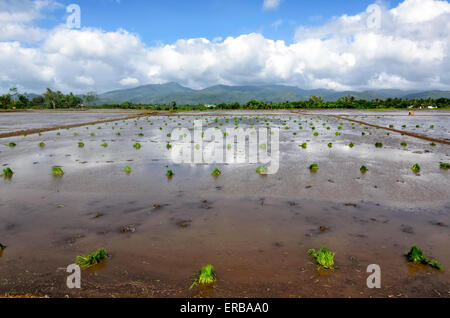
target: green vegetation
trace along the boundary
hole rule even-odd
[[[101,261],[107,258],[108,256],[105,250],[106,249],[99,249],[97,252],[90,254],[86,256],[78,256],[76,260],[76,264],[82,268],[84,268],[82,269],[88,268],[97,264]]]
[[[315,251],[315,249],[309,249],[308,254],[312,255],[316,260],[319,265],[325,269],[333,269],[334,263],[334,258],[335,254],[331,252],[328,248],[324,247],[322,247],[322,249],[318,252]]]
[[[109,146],[108,145],[105,141],[103,144],[100,145],[105,148]]]
[[[413,169],[411,170],[417,173],[420,172],[421,168],[419,165],[419,164],[416,163],[411,169]]]
[[[131,173],[132,172],[132,168],[131,170],[130,166],[127,165],[124,170],[126,173]]]
[[[216,177],[220,175],[221,175],[221,171],[217,168],[215,168],[211,174],[212,176],[216,176]]]
[[[318,164],[314,163],[312,164],[311,164],[309,168],[311,172],[317,172],[319,168]]]
[[[401,146],[406,147],[408,144],[407,143],[403,141],[402,143],[401,141]]]
[[[363,165],[363,167],[362,165],[360,169],[361,173],[365,173],[369,170],[368,169],[367,167]]]
[[[172,170],[167,170],[166,172],[166,176],[170,178],[170,176],[171,178],[174,174]]]
[[[3,169],[3,174],[0,175],[0,177],[9,178],[11,178],[13,176],[14,172],[8,167],[8,168]]]
[[[84,147],[84,143],[83,142],[79,142],[78,145],[79,148],[83,148]]]
[[[442,266],[435,260],[429,261],[425,256],[423,252],[420,248],[415,245],[413,245],[410,250],[410,251],[405,254],[409,262],[418,263],[425,264],[423,265],[428,265],[438,270],[442,270]]]
[[[328,145],[329,148],[332,148],[333,146],[332,142],[331,144],[330,142]]]
[[[354,146],[353,142],[352,144],[351,142],[348,146],[351,148],[355,147]]]
[[[216,99],[213,103],[217,104],[216,109],[294,109],[327,108],[374,109],[384,109],[389,108],[406,109],[411,106],[415,108],[430,106],[441,108],[450,108],[450,99],[443,97],[439,98],[430,93],[426,97],[410,99],[406,98],[373,98],[367,94],[358,94],[360,100],[351,95],[343,96],[335,101],[325,101],[323,97],[317,96],[311,96],[306,100],[298,100],[303,98],[296,94],[289,99],[294,101],[288,101],[285,93],[278,90],[271,90],[252,94],[231,92],[226,89],[220,89]],[[90,92],[81,96],[77,96],[71,93],[67,94],[49,89],[43,93],[31,99],[27,93],[23,92],[19,93],[17,88],[11,88],[9,93],[0,96],[0,109],[4,110],[13,109],[26,109],[30,108],[43,109],[72,108],[81,108],[83,103],[88,107],[107,108],[174,111],[179,110],[206,110],[211,109],[204,105],[210,102],[211,97],[200,94],[199,98],[186,93],[177,101],[172,101],[161,99],[161,92],[155,92],[160,100],[160,104],[145,104],[141,101],[150,99],[143,96],[134,103],[129,100],[136,100],[135,92],[131,89],[127,92],[121,92],[117,95],[106,98],[100,97],[94,92]],[[266,102],[249,99],[257,97],[267,99],[270,95],[270,99],[283,102]],[[224,100],[234,100],[239,102],[218,104]],[[115,99],[120,102],[114,104]]]
[[[384,145],[380,142],[376,142],[375,145],[376,148],[382,148],[383,146]]]
[[[6,246],[0,243],[0,251],[4,250],[6,247]]]
[[[166,146],[167,150],[170,150],[172,147],[173,146],[169,143],[167,143]]]
[[[436,147],[436,143],[432,142],[431,144],[430,142],[430,146],[434,147],[435,145]]]
[[[261,175],[267,175],[268,173],[268,168],[265,166],[260,166],[256,169],[256,173],[260,174]]]
[[[304,143],[300,146],[304,149],[308,148],[307,147],[307,143]]]
[[[140,149],[141,148],[141,144],[140,143],[136,143],[132,146],[136,149]]]
[[[41,148],[45,147],[45,143],[44,142],[40,142],[39,145]]]
[[[10,142],[9,145],[9,147],[15,147],[16,145],[16,143],[12,142]]]
[[[55,177],[62,177],[64,174],[64,170],[63,172],[62,168],[56,166],[52,168],[52,175]]]
[[[440,168],[443,169],[450,169],[450,165],[449,163],[445,163],[441,162],[440,164]]]
[[[190,287],[190,289],[192,289],[197,286],[199,285],[204,286],[208,286],[213,284],[216,280],[216,274],[213,266],[211,265],[207,265],[203,267],[194,275],[193,282]]]

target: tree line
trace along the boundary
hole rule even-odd
[[[252,100],[244,104],[236,103],[222,103],[217,105],[209,106],[200,104],[198,105],[187,105],[177,106],[175,102],[167,104],[135,104],[130,102],[126,102],[121,104],[109,104],[99,105],[95,107],[102,108],[139,109],[163,110],[165,111],[188,110],[198,110],[200,111],[214,109],[220,109],[229,110],[238,109],[259,110],[282,109],[300,109],[323,108],[364,109],[385,109],[387,108],[402,109],[412,108],[417,109],[421,108],[426,110],[428,107],[439,108],[450,108],[450,99],[446,98],[433,99],[429,98],[425,99],[412,99],[390,98],[383,100],[379,99],[371,100],[355,99],[354,96],[346,96],[341,98],[336,101],[324,101],[321,97],[315,96],[311,96],[307,101],[287,101],[279,103],[268,102]]]
[[[28,94],[24,93],[23,94],[19,93],[17,88],[11,88],[8,93],[0,96],[0,109],[23,109],[36,108],[40,109],[44,108],[53,109],[62,109],[79,108],[85,106],[92,105],[98,97],[93,91],[83,95],[75,95],[71,92],[68,94],[64,94],[60,91],[54,91],[48,88],[43,94],[32,97]]]
[[[429,98],[425,99],[410,99],[394,98],[367,100],[361,99],[356,99],[351,95],[343,97],[335,101],[325,101],[319,96],[310,96],[309,100],[299,101],[288,101],[277,103],[252,100],[244,104],[236,103],[223,103],[216,105],[179,105],[174,101],[168,104],[138,104],[127,102],[120,104],[113,104],[95,105],[98,98],[95,92],[90,92],[84,95],[64,94],[59,91],[53,91],[49,88],[42,95],[38,95],[31,98],[26,94],[20,94],[16,88],[11,88],[8,94],[0,95],[0,109],[29,109],[27,108],[67,109],[85,107],[129,109],[138,109],[174,111],[179,110],[198,110],[219,109],[249,109],[253,110],[274,109],[298,109],[321,108],[333,108],[376,109],[395,108],[399,109],[414,108],[450,108],[450,99],[446,98],[433,99]]]

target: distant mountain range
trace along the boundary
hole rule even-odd
[[[399,98],[406,98],[410,99],[419,98],[431,98],[435,99],[443,97],[450,98],[450,91],[406,91],[391,89],[385,89],[357,92],[359,91],[338,91],[323,89],[306,90],[293,86],[273,85],[251,86],[234,86],[218,85],[200,90],[196,90],[181,86],[177,83],[167,83],[165,84],[155,84],[142,86],[134,88],[113,91],[105,93],[99,95],[96,104],[120,104],[126,102],[130,102],[138,104],[169,104],[175,101],[177,105],[188,105],[209,104],[232,103],[236,102],[244,104],[252,100],[268,102],[277,102],[306,100],[313,95],[322,97],[326,101],[335,101],[340,98],[346,96],[351,95],[358,99],[372,100],[376,99]]]

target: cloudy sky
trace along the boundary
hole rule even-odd
[[[0,92],[4,93],[11,87],[17,87],[22,91],[40,93],[47,87],[68,92],[106,91],[148,84],[174,82],[196,89],[219,84],[233,85],[282,84],[307,88],[325,88],[339,90],[358,90],[387,88],[427,90],[431,89],[450,90],[450,3],[445,0],[368,1],[342,0],[129,0],[0,0]],[[74,11],[67,13],[67,7],[74,2],[80,9],[80,28],[75,24]]]

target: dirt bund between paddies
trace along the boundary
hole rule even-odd
[[[396,129],[372,124],[365,122],[347,118],[342,116],[336,115],[327,115],[329,116],[343,120],[345,120],[365,125],[394,132],[425,140],[433,142],[436,142],[448,145],[450,145],[450,141],[430,137],[423,135],[410,132]]]
[[[118,121],[127,120],[143,117],[149,116],[162,115],[167,115],[167,113],[151,112],[146,113],[142,113],[131,115],[125,117],[110,119],[93,121],[89,122],[80,123],[64,125],[54,127],[44,128],[37,128],[17,131],[2,133],[0,133],[0,139],[3,138],[15,137],[18,136],[36,134],[46,132],[73,128],[86,126]]]

